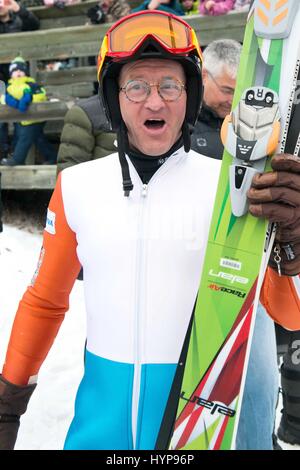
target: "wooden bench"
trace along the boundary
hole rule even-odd
[[[40,29],[46,29],[66,27],[84,25],[89,21],[87,14],[88,9],[100,3],[96,0],[88,0],[86,1],[71,5],[67,5],[63,8],[59,8],[54,6],[50,7],[42,6],[29,7],[28,10],[32,11],[40,20]]]
[[[88,9],[95,6],[100,2],[96,0],[85,0],[79,3],[71,5],[67,5],[62,9],[54,6],[52,7],[45,7],[44,5],[38,6],[30,7],[27,9],[31,11],[40,19],[40,29],[44,29],[65,27],[83,25],[89,22],[87,14]],[[129,0],[128,3],[131,8],[134,8],[141,3],[139,0]]]
[[[11,190],[9,189],[20,190],[45,189],[53,189],[56,181],[56,165],[21,165],[23,166],[8,167],[0,166],[1,182],[1,186],[2,190]]]
[[[41,120],[39,121],[63,119],[67,111],[75,102],[75,101],[64,102],[60,101],[56,101],[54,102],[47,102],[31,104],[26,112],[27,113],[22,113],[15,109],[5,105],[0,105],[0,121],[9,122],[18,122],[28,120]]]
[[[35,155],[33,147],[30,151],[26,160],[26,165],[11,167],[0,166],[1,182],[1,186],[3,190],[11,189],[18,190],[45,189],[53,189],[56,181],[56,165],[31,165],[35,160]],[[63,102],[58,101],[56,102],[50,102],[31,104],[26,113],[26,119],[43,120],[47,120],[45,131],[47,133],[46,128],[54,130],[60,133],[63,125],[63,119],[68,109],[74,105],[75,101]],[[24,114],[10,107],[1,105],[0,108],[0,121],[12,123],[24,120]],[[57,128],[58,122],[61,125]]]

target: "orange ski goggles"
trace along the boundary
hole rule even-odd
[[[116,61],[123,59],[129,58],[134,55],[147,38],[152,37],[168,52],[175,55],[188,55],[191,51],[196,50],[200,59],[202,56],[199,44],[194,30],[190,25],[177,16],[161,11],[151,11],[147,10],[129,15],[116,22],[107,32],[102,44],[98,58],[98,79],[100,75],[104,61],[108,57]]]

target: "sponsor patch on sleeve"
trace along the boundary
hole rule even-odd
[[[56,233],[55,226],[55,222],[56,214],[52,211],[49,208],[47,212],[45,231],[46,231],[49,233],[54,235]]]
[[[40,268],[42,264],[44,258],[45,252],[44,246],[43,248],[42,246],[40,253],[38,263],[35,271],[33,276],[31,280],[31,286],[34,286],[35,282],[40,270]]]

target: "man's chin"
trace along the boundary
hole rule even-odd
[[[139,144],[134,145],[130,144],[131,148],[137,152],[140,152],[146,155],[150,156],[157,157],[164,154],[169,151],[173,144],[166,144],[166,142],[161,142],[159,143],[156,139],[155,141],[148,144],[144,142],[139,145]]]
[[[148,147],[141,150],[140,151],[144,154],[154,158],[164,154],[168,152],[171,147],[171,146],[167,147],[161,147],[158,149],[152,148],[154,147],[148,148]]]
[[[223,119],[228,115],[229,115],[231,111],[231,107],[229,108],[223,108],[219,109],[219,112],[217,113],[220,118]]]

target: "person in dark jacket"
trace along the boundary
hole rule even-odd
[[[184,11],[179,1],[177,0],[144,0],[140,5],[133,9],[132,8],[132,13],[137,12],[144,10],[160,10],[180,16],[184,15]]]
[[[93,24],[110,23],[120,19],[130,13],[130,6],[126,0],[100,0],[98,4],[91,7],[87,10],[87,15],[92,25]]]
[[[15,33],[25,31],[31,31],[39,29],[40,23],[38,18],[31,12],[14,0],[0,0],[0,34],[11,33]],[[6,158],[9,149],[8,132],[8,127],[7,123],[0,123],[0,141],[1,145],[0,158]],[[0,64],[0,81],[7,83],[9,76],[9,64]]]
[[[40,24],[38,18],[34,14],[18,3],[14,0],[0,0],[0,34],[7,33],[13,33],[23,31],[30,31],[39,29]]]
[[[98,95],[95,95],[89,98],[80,100],[66,113],[59,148],[57,162],[57,173],[70,166],[87,161],[106,156],[116,151],[116,147],[114,143],[116,139],[116,135],[110,131],[110,127],[107,120]]]
[[[226,39],[222,39],[211,42],[205,50],[203,54],[204,58],[203,81],[204,87],[204,99],[203,106],[192,136],[192,143],[191,148],[197,152],[218,159],[222,159],[223,151],[223,146],[220,136],[220,130],[225,116],[230,113],[240,56],[241,46],[237,41]]]

